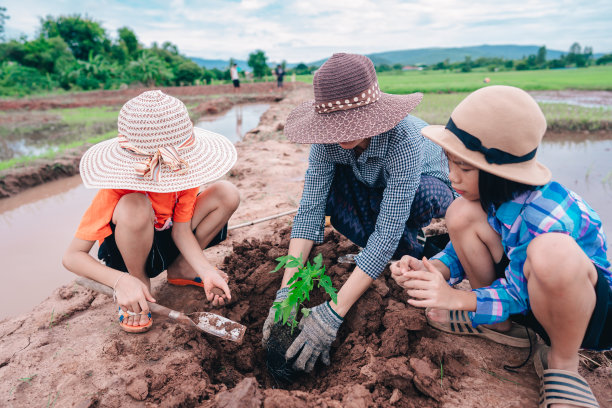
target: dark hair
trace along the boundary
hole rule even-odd
[[[487,213],[492,204],[496,209],[502,204],[515,198],[519,195],[527,191],[531,191],[537,188],[537,186],[529,185],[516,182],[494,175],[483,170],[479,170],[479,178],[478,183],[481,207]]]

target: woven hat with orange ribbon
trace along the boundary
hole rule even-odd
[[[185,105],[177,99],[158,90],[145,92],[127,102],[120,111],[118,121],[118,137],[93,145],[83,156],[80,163],[80,172],[86,188],[123,189],[154,192],[175,192],[197,187],[217,179],[225,174],[236,162],[237,155],[233,144],[224,136],[193,126]]]

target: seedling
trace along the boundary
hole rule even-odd
[[[295,328],[298,324],[296,317],[300,311],[304,317],[310,315],[310,309],[303,307],[304,302],[310,299],[310,293],[316,283],[319,288],[323,288],[330,297],[334,303],[337,302],[337,291],[333,286],[330,277],[325,274],[325,267],[322,263],[322,255],[318,254],[313,260],[312,265],[309,260],[305,266],[301,257],[296,257],[289,255],[277,258],[278,265],[271,273],[276,272],[284,267],[291,268],[298,267],[297,271],[288,282],[290,290],[287,298],[281,302],[274,302],[273,307],[276,311],[275,316],[275,323],[281,321],[283,325],[287,325],[291,327],[292,335]]]

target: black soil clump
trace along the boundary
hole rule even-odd
[[[286,359],[285,355],[287,350],[300,333],[300,330],[296,327],[291,333],[291,326],[283,325],[280,321],[272,326],[268,340],[266,344],[266,365],[269,373],[278,382],[288,385],[293,383],[299,376],[300,372],[293,369],[293,365],[296,360],[299,353],[294,357],[290,359]]]

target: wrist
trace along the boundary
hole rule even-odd
[[[331,306],[330,302],[325,302],[318,307],[321,320],[331,327],[337,330],[343,322],[343,318],[334,311]]]
[[[465,291],[457,289],[452,289],[454,292],[451,297],[453,300],[454,305],[451,305],[450,310],[461,310],[475,312],[476,310],[477,298],[475,293],[471,291]]]

